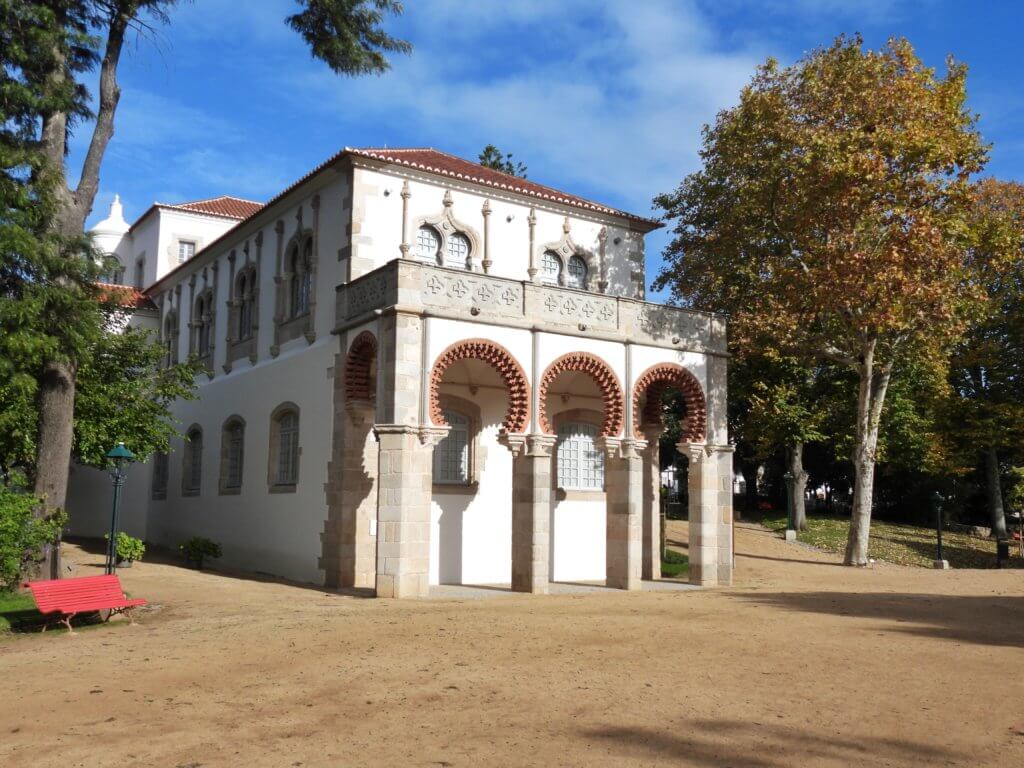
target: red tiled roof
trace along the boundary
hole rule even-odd
[[[592,211],[619,216],[661,227],[659,222],[598,203],[525,179],[498,171],[433,148],[410,148],[398,149],[376,148],[346,148],[347,152],[448,177],[454,178]]]
[[[258,211],[263,207],[262,203],[225,195],[213,198],[176,204],[161,204],[161,207],[177,209],[238,219],[245,219]]]
[[[100,289],[101,299],[105,301],[109,299],[118,302],[119,307],[130,307],[136,309],[156,309],[156,305],[141,291],[133,287],[115,284],[103,283],[96,283]]]
[[[153,208],[162,207],[196,210],[185,206],[207,205],[216,201],[230,200],[250,206],[249,211],[237,224],[202,249],[197,256],[210,250],[221,241],[231,236],[243,222],[288,196],[295,189],[328,169],[347,156],[359,156],[408,167],[446,177],[462,180],[592,211],[618,216],[646,225],[651,230],[664,226],[661,222],[606,206],[524,179],[497,171],[432,148],[413,148],[397,149],[365,148],[361,149],[345,147],[318,165],[263,204],[226,196],[176,205],[154,204]],[[153,285],[159,284],[191,263],[194,259],[174,268]],[[141,221],[144,216],[132,224],[132,229]]]

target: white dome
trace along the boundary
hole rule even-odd
[[[123,235],[131,228],[124,218],[123,211],[123,207],[119,199],[119,195],[115,194],[114,200],[111,204],[109,213],[107,218],[98,223],[91,231],[94,235]]]

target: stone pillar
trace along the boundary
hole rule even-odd
[[[543,595],[547,593],[549,580],[552,451],[556,440],[555,436],[541,435],[504,434],[500,440],[513,453],[512,502],[512,590]]]
[[[341,435],[341,453],[331,463],[328,474],[332,480],[328,493],[334,502],[328,506],[331,513],[336,507],[339,513],[330,516],[325,526],[324,538],[337,542],[337,562],[333,575],[328,562],[324,563],[327,587],[374,588],[376,580],[376,518],[378,498],[377,479],[379,463],[377,442],[370,439],[375,409],[373,401],[348,401],[341,417],[345,422]]]
[[[677,449],[689,458],[688,477],[689,515],[689,581],[695,585],[710,586],[718,584],[718,570],[719,497],[717,477],[717,464],[714,448],[703,444],[680,442]]]
[[[717,523],[717,544],[718,548],[717,569],[717,579],[720,586],[732,586],[734,565],[733,548],[733,499],[732,488],[734,447],[730,445],[714,446],[714,452],[711,458],[716,463],[717,497],[718,514]]]
[[[664,430],[658,427],[648,427],[643,430],[648,446],[643,452],[643,503],[642,536],[643,555],[642,560],[642,579],[647,580],[657,580],[661,578],[662,543],[661,538],[661,492],[660,469],[660,438]]]
[[[401,424],[376,424],[373,429],[379,443],[377,554],[376,577],[376,592],[378,597],[426,597],[429,590],[429,545],[433,447],[435,440],[445,433],[445,429],[423,429]]]
[[[629,590],[638,590],[641,586],[643,491],[643,465],[642,452],[648,447],[645,441],[633,439],[598,438],[596,442],[606,455],[605,476],[607,513],[606,518],[606,584],[610,587]]]

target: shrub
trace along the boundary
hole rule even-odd
[[[116,537],[115,550],[118,561],[125,561],[132,562],[141,560],[145,551],[145,546],[144,542],[123,532],[118,532]],[[105,534],[104,539],[109,540],[109,534]]]
[[[18,588],[30,567],[40,562],[43,546],[57,541],[60,533],[67,520],[67,513],[60,509],[48,518],[37,518],[33,512],[40,500],[28,493],[14,491],[0,485],[0,591],[12,591]]]
[[[203,561],[205,557],[216,558],[221,557],[222,551],[219,544],[209,539],[202,537],[193,537],[180,545],[180,549],[188,560],[197,563],[198,568],[202,568]]]

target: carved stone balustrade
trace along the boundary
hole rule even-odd
[[[336,332],[356,325],[383,311],[396,309],[408,313],[516,327],[678,349],[715,355],[726,352],[725,317],[716,314],[681,309],[632,299],[491,276],[476,272],[444,268],[410,260],[395,260],[373,271],[337,288]]]

